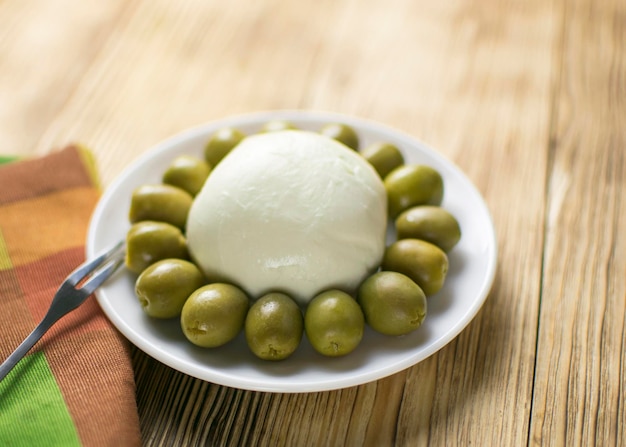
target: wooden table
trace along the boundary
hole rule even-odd
[[[134,350],[140,424],[146,445],[476,445],[626,445],[626,149],[626,3],[622,0],[431,1],[421,0],[302,1],[132,0],[7,0],[0,2],[0,154],[42,155],[69,142],[83,142],[95,152],[105,186],[129,163],[160,140],[188,127],[237,113],[276,109],[300,109],[342,112],[382,122],[427,142],[461,167],[480,190],[489,205],[498,234],[499,266],[492,292],[477,317],[453,342],[420,364],[376,382],[337,391],[306,394],[277,394],[243,391],[200,381],[175,371]]]

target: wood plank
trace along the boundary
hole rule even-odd
[[[626,3],[617,0],[591,1],[563,2],[564,22],[560,76],[556,100],[556,118],[551,137],[552,142],[545,255],[534,402],[531,432],[533,444],[576,445],[626,445],[626,412],[624,407],[626,384],[626,241],[624,235],[626,216],[623,193],[626,189],[626,132],[623,124],[626,113]]]
[[[420,112],[431,122],[427,132],[436,146],[444,148],[475,182],[483,193],[492,211],[499,242],[499,268],[494,288],[481,312],[457,340],[437,355],[435,365],[421,364],[409,371],[403,403],[406,407],[405,423],[401,425],[400,445],[411,445],[424,438],[432,445],[525,445],[528,435],[539,299],[545,174],[549,131],[552,75],[550,68],[556,38],[559,34],[558,21],[549,2],[476,2],[460,4],[445,24],[442,34],[449,37],[441,64],[433,67],[432,82],[432,106]],[[422,424],[410,423],[417,407],[429,406],[428,421]]]
[[[61,0],[53,2],[42,0],[27,0],[23,1],[9,1],[0,3],[0,153],[16,155],[26,155],[34,153],[36,144],[40,136],[61,111],[87,68],[98,56],[100,48],[107,39],[110,27],[124,14],[131,3],[119,0],[106,2]]]
[[[96,151],[104,184],[109,183],[127,164],[160,140],[194,125],[229,115],[267,109],[300,108],[306,91],[306,84],[320,44],[318,36],[325,36],[326,25],[332,26],[333,11],[342,11],[341,6],[333,7],[331,2],[302,4],[276,1],[251,3],[240,0],[226,3],[195,0],[181,4],[161,0],[142,2],[129,19],[115,31],[61,115],[51,125],[39,141],[37,151],[41,152],[67,141],[81,141]],[[328,21],[319,19],[324,12],[329,12]]]

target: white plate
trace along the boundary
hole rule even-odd
[[[131,192],[141,184],[160,181],[162,173],[175,156],[182,154],[202,155],[204,144],[215,130],[225,126],[235,126],[247,133],[257,132],[262,124],[272,119],[287,119],[302,129],[319,130],[326,122],[343,122],[357,129],[363,146],[374,141],[385,141],[395,144],[402,150],[407,163],[425,163],[438,170],[444,178],[445,196],[442,205],[458,218],[462,231],[461,241],[449,254],[450,269],[443,290],[428,299],[428,314],[422,326],[413,333],[403,337],[384,336],[367,329],[363,340],[355,352],[340,358],[328,358],[315,353],[305,337],[295,354],[282,362],[269,362],[256,359],[248,349],[242,334],[227,345],[214,349],[197,348],[186,341],[180,329],[178,320],[158,321],[145,316],[134,295],[134,276],[121,271],[96,292],[99,303],[110,320],[132,343],[152,357],[177,370],[200,379],[223,385],[250,390],[278,392],[310,392],[337,389],[362,384],[388,376],[420,362],[446,345],[472,320],[486,299],[495,275],[497,253],[495,233],[489,212],[479,192],[462,172],[440,154],[421,143],[392,129],[364,120],[336,114],[288,111],[251,114],[225,119],[186,131],[159,144],[126,169],[106,190],[94,212],[88,233],[87,254],[90,258],[124,238],[129,226],[127,217]]]

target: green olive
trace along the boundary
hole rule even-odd
[[[397,147],[389,143],[378,142],[371,145],[364,149],[362,152],[363,157],[375,168],[381,178],[383,179],[394,169],[403,165],[404,163],[404,157]]]
[[[358,136],[352,127],[344,124],[338,123],[329,123],[321,128],[320,132],[321,134],[343,143],[346,146],[354,150],[358,150],[359,146],[359,140]]]
[[[395,242],[386,249],[381,266],[384,271],[393,271],[404,274],[413,280],[424,292],[427,296],[431,296],[440,290],[444,283],[448,269],[448,258],[444,251],[435,245],[425,241],[416,239],[403,239]]]
[[[282,120],[272,120],[264,124],[259,132],[270,132],[288,130],[295,130],[298,128],[290,122]]]
[[[290,356],[299,346],[303,332],[303,317],[299,306],[287,295],[280,293],[270,293],[258,299],[249,310],[245,322],[245,336],[250,350],[258,357],[265,360],[282,360]]]
[[[184,304],[181,314],[181,328],[186,338],[192,343],[201,347],[217,347],[225,344],[235,338],[243,328],[249,305],[249,299],[242,290],[235,286],[223,283],[214,283],[202,287],[193,292]]]
[[[417,284],[404,274],[389,271],[377,272],[365,280],[360,287],[358,293],[358,300],[363,310],[366,321],[374,330],[382,334],[396,336],[408,334],[422,325],[427,312],[427,303],[425,294]]]
[[[384,184],[387,192],[389,213],[392,218],[396,218],[400,213],[409,208],[414,206],[426,204],[433,205],[439,205],[442,201],[444,190],[443,180],[439,172],[429,166],[423,165],[403,165],[391,171],[384,179]]]
[[[359,305],[350,295],[338,290],[331,290],[320,294],[310,301],[307,307],[304,320],[307,337],[315,350],[321,354],[333,357],[345,355],[353,351],[359,344],[363,336],[365,323],[363,313]]]
[[[166,319],[179,316],[186,300],[194,291],[206,283],[203,275],[195,264],[181,259],[164,259],[149,266],[140,274],[135,283],[135,292],[143,309],[150,317]]]
[[[205,161],[189,155],[181,155],[173,160],[171,164],[165,172],[163,176],[163,182],[170,185],[178,187],[188,192],[191,196],[195,196],[201,189],[205,182],[211,170],[209,164]]]
[[[210,166],[214,167],[236,146],[245,138],[245,134],[234,128],[227,127],[219,130],[213,134],[207,143],[204,150],[204,155],[206,160]]]
[[[141,221],[131,226],[126,236],[126,248],[125,263],[128,270],[138,274],[154,263],[160,260],[169,258],[188,259],[188,255],[186,243],[186,239],[179,228],[165,222],[145,221]]]
[[[183,229],[185,226],[188,213],[194,198],[187,192],[177,187],[163,184],[151,184],[141,186],[135,189],[132,194],[129,215],[130,222],[134,223],[147,220],[166,222]]]
[[[395,223],[398,239],[404,239],[408,238],[421,239],[433,243],[446,252],[450,251],[458,242],[461,237],[461,232],[459,224],[453,215],[443,208],[436,206],[424,205],[411,208],[405,211],[397,218]]]

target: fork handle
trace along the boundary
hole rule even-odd
[[[38,325],[34,329],[15,350],[0,366],[0,382],[4,379],[13,368],[41,338],[46,332],[61,316],[52,317],[48,312]]]

